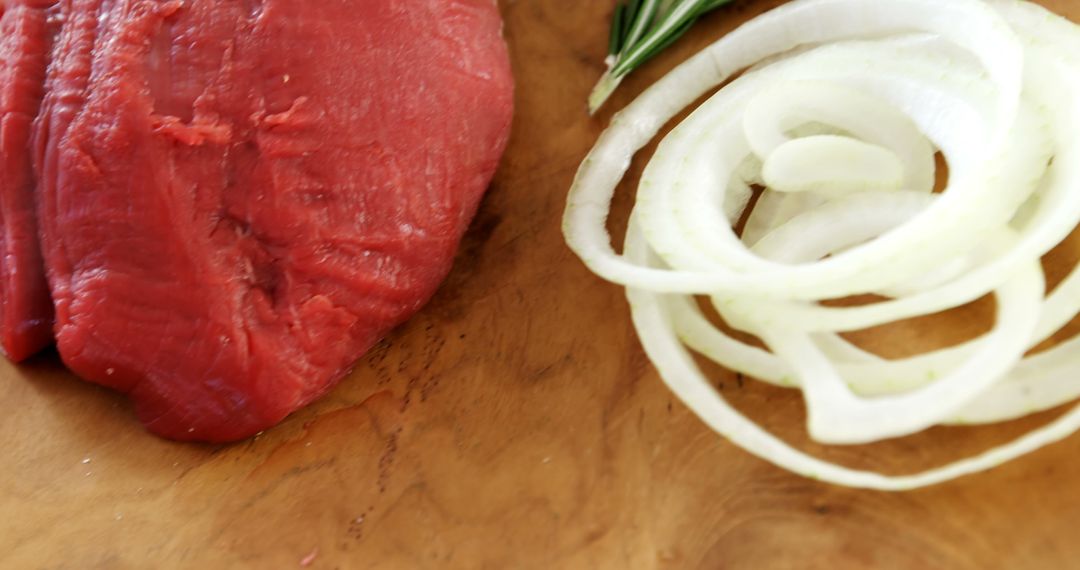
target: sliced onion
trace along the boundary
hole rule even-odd
[[[898,490],[936,483],[992,467],[1060,439],[1080,428],[1080,407],[1017,440],[977,456],[917,475],[896,477],[849,469],[810,457],[774,438],[728,405],[694,363],[691,351],[765,382],[801,389],[807,403],[809,435],[825,444],[863,443],[911,434],[937,424],[1002,422],[1080,398],[1080,338],[1034,355],[1027,354],[1080,312],[1080,270],[1075,270],[1048,296],[1039,259],[1072,233],[1080,217],[1080,28],[1031,3],[1006,0],[796,0],[749,22],[677,68],[616,116],[582,165],[569,195],[563,228],[568,244],[596,274],[627,287],[635,325],[646,351],[671,389],[710,426],[747,450],[782,467],[842,485]],[[952,309],[989,294],[997,298],[996,324],[984,335],[959,345],[900,360],[887,360],[850,344],[838,334]],[[622,254],[616,254],[605,226],[614,191],[634,156],[678,112],[740,71],[746,72],[717,91],[662,141],[641,179]],[[698,309],[696,297],[707,298],[727,323],[761,339],[767,348],[748,345],[722,332]],[[888,297],[884,302],[852,307],[823,306],[821,301],[871,293]],[[740,237],[731,226],[747,209],[752,185],[766,186]],[[932,194],[936,151],[950,166],[946,191]]]

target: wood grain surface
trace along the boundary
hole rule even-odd
[[[427,309],[380,344],[331,395],[252,441],[216,447],[170,443],[144,433],[123,397],[76,380],[49,354],[21,367],[0,363],[0,515],[0,569],[292,568],[353,569],[491,568],[778,569],[1045,569],[1080,568],[1080,435],[987,473],[921,491],[891,494],[841,489],[799,478],[754,458],[713,434],[666,390],[642,352],[631,328],[622,290],[591,276],[564,246],[559,230],[564,198],[575,169],[612,113],[679,61],[753,15],[782,3],[778,0],[740,1],[716,12],[679,44],[626,82],[599,118],[588,118],[583,102],[602,68],[611,0],[503,0],[502,6],[517,79],[517,112],[511,148],[446,284]],[[799,395],[711,369],[718,385],[737,406],[786,439],[830,460],[891,473],[910,472],[984,449],[1046,421],[1048,415],[981,429],[942,429],[879,445],[827,449],[808,442]],[[856,334],[855,339],[883,353],[898,354],[955,340],[986,327],[987,303],[978,303],[944,318]],[[1047,264],[1057,276],[1080,248],[1063,246]],[[1046,5],[1080,22],[1080,1],[1046,0]],[[632,186],[626,184],[619,202],[623,212]]]

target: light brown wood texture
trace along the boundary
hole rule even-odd
[[[156,439],[142,430],[123,397],[76,380],[50,355],[20,367],[0,363],[0,569],[288,568],[355,569],[491,568],[778,569],[1039,569],[1080,567],[1080,435],[984,474],[917,492],[890,494],[837,488],[793,476],[747,454],[709,431],[668,392],[643,354],[631,328],[622,290],[591,275],[565,247],[559,230],[564,198],[577,165],[615,110],[692,52],[781,0],[740,1],[710,16],[683,41],[628,80],[599,118],[588,118],[583,103],[601,68],[612,1],[504,0],[502,6],[517,79],[517,110],[513,140],[499,174],[465,243],[452,275],[431,304],[359,362],[355,372],[327,397],[254,440],[228,446],[184,445]],[[851,448],[823,448],[807,441],[799,396],[712,368],[712,376],[736,405],[785,438],[827,459],[892,473],[910,472],[987,448],[1046,421],[1047,415],[996,427],[936,430],[903,440]],[[986,302],[940,319],[858,334],[857,340],[893,355],[971,335],[986,325]],[[1080,2],[1047,0],[1049,6],[1080,21]],[[1051,265],[1055,273],[1079,248],[1062,248]],[[625,211],[628,183],[617,203]]]

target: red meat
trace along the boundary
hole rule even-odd
[[[49,2],[8,1],[0,4],[0,346],[11,360],[20,361],[37,352],[52,341],[52,305],[48,294],[35,217],[34,181],[29,143],[33,122],[40,108],[52,31],[45,7]]]
[[[60,4],[63,26],[57,38],[36,140],[42,242],[56,313],[55,337],[64,362],[83,378],[130,393],[140,419],[156,434],[183,440],[228,441],[252,435],[322,395],[383,335],[421,308],[443,279],[506,144],[512,109],[512,81],[497,8],[493,0],[65,0]]]

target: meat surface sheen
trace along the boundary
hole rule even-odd
[[[39,241],[35,209],[34,178],[29,144],[34,120],[40,107],[53,26],[49,19],[48,6],[51,2],[9,0],[0,4],[0,254],[0,347],[11,360],[20,361],[39,351],[52,341],[52,304],[49,298]]]
[[[154,433],[180,440],[229,441],[256,434],[326,392],[368,348],[425,304],[449,271],[457,246],[497,165],[508,136],[512,107],[512,80],[497,7],[492,0],[65,0],[35,140],[42,242],[56,314],[55,336],[63,361],[81,377],[131,394],[141,421]]]

